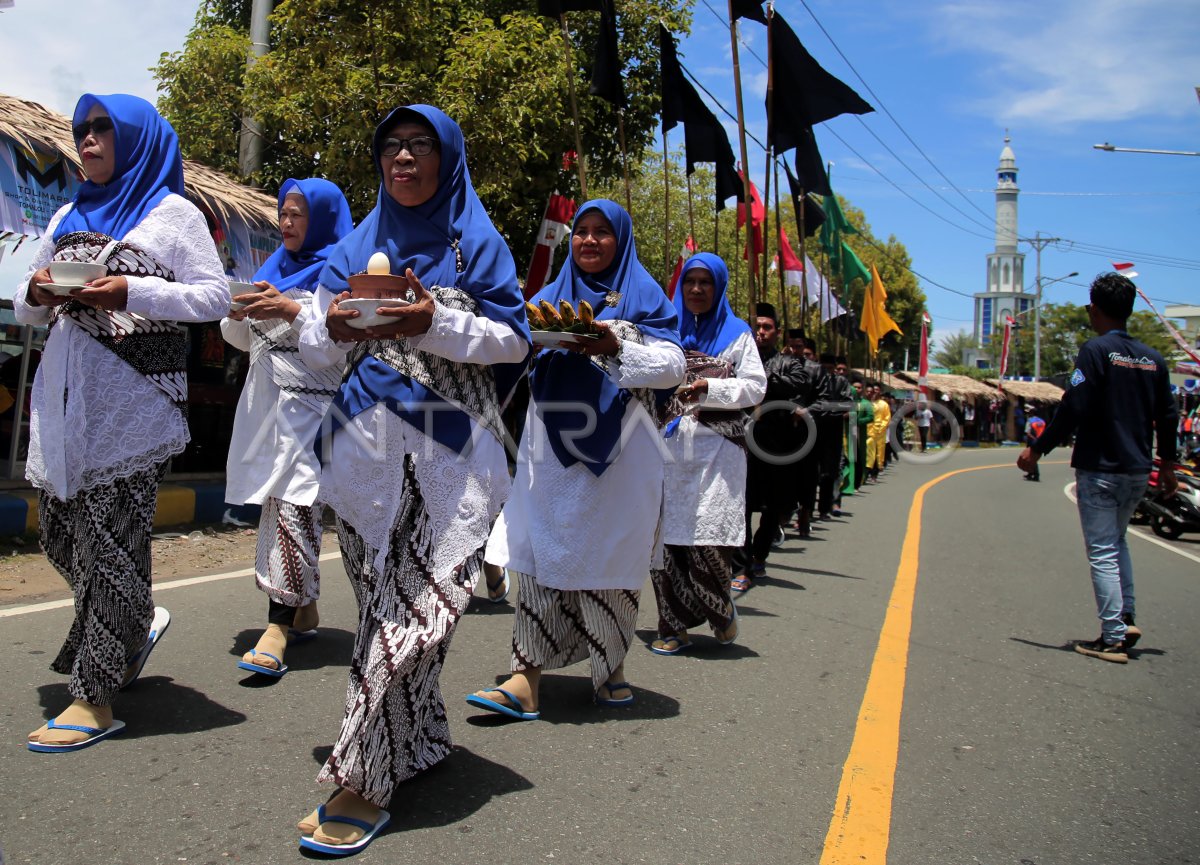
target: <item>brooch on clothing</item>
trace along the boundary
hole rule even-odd
[[[604,303],[606,306],[613,307],[619,303],[622,297],[621,293],[617,291],[608,291],[604,298]]]

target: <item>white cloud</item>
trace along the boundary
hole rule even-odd
[[[1193,90],[1196,74],[1195,54],[1200,35],[1200,14],[1175,0],[1063,0],[1049,5],[1031,0],[1015,0],[1002,4],[987,0],[960,0],[937,6],[930,18],[933,33],[947,52],[969,51],[978,55],[977,66],[982,70],[978,88],[982,95],[973,105],[982,114],[1009,122],[1031,120],[1060,125],[1094,121],[1113,121],[1153,115],[1180,116],[1197,110]]]

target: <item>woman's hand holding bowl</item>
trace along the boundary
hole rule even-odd
[[[405,273],[409,288],[413,293],[415,300],[402,306],[387,306],[387,299],[381,299],[377,311],[378,315],[397,318],[396,324],[372,326],[358,332],[369,339],[390,339],[416,336],[427,332],[431,325],[436,305],[433,297],[424,287],[410,267]]]
[[[243,294],[233,297],[232,302],[247,304],[240,310],[231,312],[229,317],[238,320],[249,318],[256,320],[283,319],[292,323],[301,310],[300,304],[280,292],[268,282],[259,280],[253,284],[263,289],[259,292]]]
[[[42,288],[41,284],[52,284],[53,280],[48,267],[43,267],[35,272],[31,278],[29,284],[28,296],[32,298],[33,305],[49,307],[60,305],[72,299],[69,295],[60,295]]]
[[[71,297],[91,307],[108,310],[123,310],[127,307],[128,293],[128,282],[125,276],[110,274],[95,280],[79,289],[72,291]]]

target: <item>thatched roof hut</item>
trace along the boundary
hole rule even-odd
[[[860,377],[870,384],[878,384],[888,390],[905,390],[913,388],[911,384],[898,378],[890,373],[868,369],[856,368],[851,371],[856,377]]]
[[[1006,380],[1002,383],[1004,392],[1013,396],[1042,403],[1057,403],[1061,401],[1064,392],[1062,388],[1048,382],[1012,381]],[[995,386],[997,380],[987,380],[990,385]]]
[[[997,398],[998,394],[994,386],[967,376],[941,373],[929,373],[927,377],[927,385],[932,390],[956,399],[969,400],[980,398],[991,400]],[[910,372],[897,373],[897,377],[907,382],[907,387],[917,387],[918,374]]]
[[[273,229],[277,222],[277,201],[263,192],[239,184],[217,171],[199,163],[184,160],[185,191],[190,198],[224,221],[236,218],[258,228]],[[77,168],[81,167],[72,134],[70,119],[37,103],[0,93],[0,135],[10,138],[27,149],[61,157],[69,164]]]

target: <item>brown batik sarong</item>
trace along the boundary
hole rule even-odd
[[[263,505],[258,531],[256,555],[256,584],[276,603],[291,607],[301,607],[319,599],[320,591],[319,558],[322,533],[323,508],[319,505],[308,506],[296,505],[275,497],[269,497]]]
[[[731,625],[734,607],[730,592],[731,576],[731,548],[716,546],[687,546],[665,545],[664,569],[651,571],[651,577],[659,613],[658,631],[662,638],[676,635],[706,622],[715,631],[724,631]]]
[[[534,666],[543,670],[557,669],[590,658],[593,691],[597,691],[623,663],[633,636],[637,617],[640,592],[622,589],[565,591],[543,587],[530,575],[518,574],[518,599],[513,635],[512,672],[519,672]]]
[[[71,675],[69,690],[73,697],[98,706],[109,706],[126,676],[129,659],[144,647],[153,617],[151,586],[151,534],[159,484],[167,468],[166,462],[105,484],[81,490],[64,502],[42,489],[39,494],[39,528],[41,545],[53,567],[66,579],[74,594],[75,617],[62,648],[51,665],[52,671]]]
[[[380,807],[386,807],[399,783],[436,764],[450,753],[452,742],[438,679],[455,627],[467,608],[483,564],[484,545],[448,573],[436,576],[429,569],[433,556],[429,519],[410,455],[405,458],[402,481],[404,491],[402,504],[394,523],[382,574],[373,567],[377,552],[339,517],[337,526],[343,562],[359,603],[359,621],[349,675],[346,709],[339,737],[317,780],[347,788]]]

